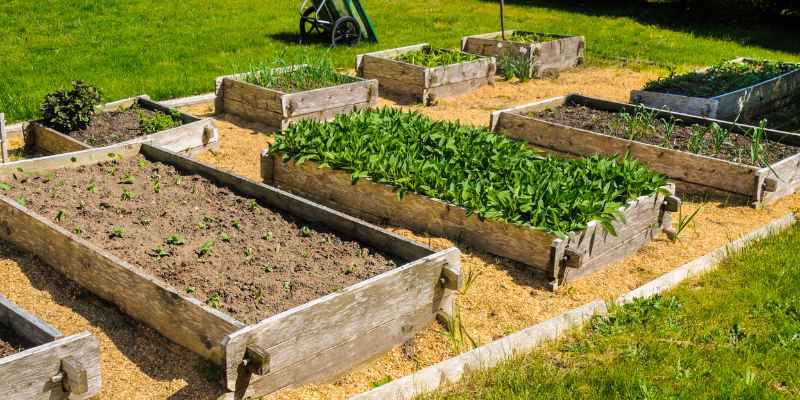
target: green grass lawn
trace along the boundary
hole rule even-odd
[[[800,261],[796,256],[800,243],[800,227],[795,227],[785,234],[769,238],[745,250],[724,263],[719,270],[657,298],[637,302],[615,310],[608,317],[595,319],[589,327],[572,338],[547,346],[542,351],[506,362],[494,370],[475,373],[449,393],[430,396],[428,400],[483,399],[703,399],[747,399],[798,398],[800,394],[800,369],[796,363],[800,358]]]
[[[214,76],[235,71],[285,52],[288,57],[297,57],[306,52],[329,52],[325,44],[305,46],[296,45],[298,27],[297,0],[228,0],[224,1],[200,0],[167,1],[156,0],[99,1],[91,0],[10,0],[0,4],[0,108],[11,122],[34,117],[43,94],[72,80],[83,79],[99,86],[109,100],[145,93],[157,99],[169,98],[212,91]],[[783,28],[704,23],[697,26],[681,26],[682,15],[658,9],[613,5],[579,5],[576,1],[509,1],[507,27],[549,32],[581,34],[587,36],[590,60],[600,57],[625,57],[678,66],[703,65],[740,55],[799,61],[800,44]],[[426,41],[438,46],[457,47],[462,35],[498,30],[498,1],[464,0],[365,0],[366,6],[376,24],[381,44],[333,50],[329,53],[339,67],[352,67],[356,53]]]

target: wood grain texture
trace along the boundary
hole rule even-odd
[[[85,332],[56,340],[16,354],[0,359],[0,398],[7,400],[57,400],[61,399],[80,400],[92,398],[98,394],[101,387],[100,364],[100,352],[98,340],[88,332]],[[75,388],[83,394],[71,394],[65,391],[61,381],[53,382],[53,378],[61,374],[63,379],[62,359],[73,359],[82,370],[73,372],[85,375],[85,388]]]
[[[445,266],[458,270],[458,250],[453,248],[413,262],[319,299],[279,314],[229,335],[225,342],[228,389],[240,392],[242,387],[248,386],[247,395],[266,394],[290,385],[297,385],[323,379],[331,379],[402,343],[433,320],[441,307],[445,289],[441,283]],[[251,376],[249,384],[243,386],[240,375],[237,391],[237,378],[248,344],[266,349],[270,357],[270,372],[264,376]]]
[[[514,54],[521,54],[529,57],[531,65],[529,76],[535,78],[554,77],[560,72],[574,67],[584,62],[586,42],[584,36],[555,35],[547,34],[558,38],[544,42],[530,43],[521,43],[508,40],[498,40],[500,32],[484,34],[468,36],[462,39],[462,51],[470,53],[499,58]],[[510,35],[517,31],[507,29],[506,34]]]
[[[9,328],[19,336],[35,346],[41,345],[52,341],[63,336],[58,330],[45,323],[35,316],[20,308],[1,295],[0,296],[0,324]]]
[[[76,168],[87,165],[91,165],[121,157],[125,158],[133,156],[140,153],[141,143],[133,143],[131,144],[115,145],[102,148],[93,148],[77,152],[60,154],[31,159],[21,160],[7,163],[0,165],[0,177],[8,177],[14,175],[33,175],[45,173],[53,169],[66,168]]]

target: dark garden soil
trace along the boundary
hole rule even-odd
[[[252,323],[336,291],[394,268],[397,261],[351,240],[339,236],[320,226],[309,225],[286,214],[268,209],[196,175],[182,175],[173,166],[149,162],[140,156],[133,159],[113,161],[77,169],[58,170],[47,175],[9,182],[13,187],[5,193],[34,211],[119,257],[160,278],[182,292],[190,294],[246,323]]]
[[[139,113],[141,112],[144,117],[152,117],[155,113],[150,110],[142,108],[132,108],[127,110],[107,112],[101,112],[94,115],[89,126],[84,129],[73,131],[66,134],[93,147],[101,147],[123,142],[142,136],[146,134],[142,129],[140,124]]]
[[[0,358],[12,355],[29,347],[29,344],[25,341],[17,336],[13,331],[4,325],[0,325]]]
[[[676,124],[669,144],[665,137],[666,130],[662,119],[656,118],[654,123],[641,134],[636,136],[635,141],[685,151],[690,151],[690,140],[697,130],[704,131],[703,142],[703,150],[698,151],[695,146],[694,153],[743,164],[754,165],[751,155],[752,142],[750,132],[740,133],[732,132],[717,153],[714,148],[712,131],[698,125]],[[566,105],[555,108],[529,114],[529,116],[552,122],[621,138],[629,139],[624,123],[618,121],[619,113],[610,112],[577,105]],[[764,152],[760,162],[754,163],[760,166],[777,162],[800,152],[800,148],[780,143],[766,140],[762,142]]]

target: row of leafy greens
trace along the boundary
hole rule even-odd
[[[333,122],[302,121],[290,127],[277,137],[271,151],[297,163],[312,161],[323,167],[351,172],[354,183],[363,178],[397,187],[399,196],[410,191],[458,205],[483,218],[542,229],[560,236],[572,231],[584,229],[589,221],[598,220],[610,233],[615,233],[610,223],[619,217],[618,209],[628,201],[643,195],[655,194],[667,182],[665,177],[626,157],[593,156],[584,159],[570,160],[541,155],[524,144],[493,133],[487,129],[453,122],[434,121],[420,114],[389,108],[382,108],[339,115]]]

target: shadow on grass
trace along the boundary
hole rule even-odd
[[[327,48],[331,47],[331,36],[324,34],[313,35],[307,38],[302,38],[299,32],[278,32],[276,33],[270,33],[266,35],[270,39],[289,45],[294,45],[301,44],[323,48]]]
[[[758,20],[753,17],[720,17],[682,8],[680,2],[662,3],[645,3],[641,1],[583,0],[505,0],[507,5],[536,7],[600,17],[616,17],[629,18],[644,24],[705,37],[732,41],[744,45],[752,45],[774,50],[795,53],[800,52],[800,41],[795,39],[800,31],[800,16],[775,16]],[[499,0],[480,0],[486,2],[499,4]]]

